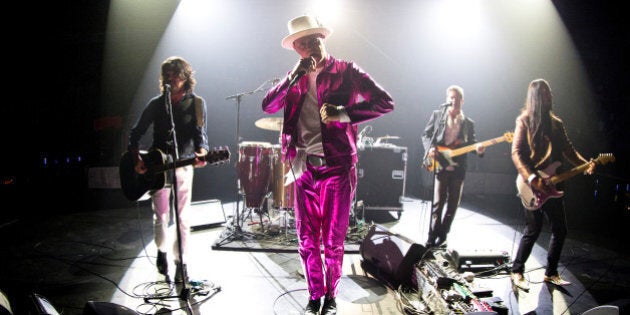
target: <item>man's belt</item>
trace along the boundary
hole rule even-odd
[[[326,166],[326,162],[325,158],[320,156],[314,155],[307,155],[307,160],[310,165],[318,167],[322,166]]]

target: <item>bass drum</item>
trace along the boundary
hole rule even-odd
[[[244,141],[239,144],[239,155],[238,166],[240,186],[247,207],[259,209],[261,208],[264,200],[269,191],[269,187],[271,180],[271,160],[273,151],[271,143],[265,142]]]
[[[281,145],[273,145],[272,164],[273,171],[271,185],[273,201],[273,207],[279,209],[293,209],[294,195],[294,185],[292,180],[290,184],[286,184],[285,175],[290,173],[290,164],[287,162],[282,162],[281,153]]]

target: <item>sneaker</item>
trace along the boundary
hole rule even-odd
[[[156,261],[156,265],[159,273],[163,275],[167,275],[168,273],[168,265],[166,253],[158,250],[157,258]]]
[[[304,315],[319,315],[320,313],[320,309],[321,303],[320,299],[313,300],[309,299],[309,301],[307,305],[305,310]]]
[[[525,291],[529,291],[529,286],[528,282],[524,277],[522,273],[511,273],[511,278],[513,285],[520,289]]]
[[[335,298],[325,298],[321,313],[321,315],[333,315],[337,314],[337,307]]]
[[[550,276],[546,276],[545,274],[544,279],[544,281],[559,286],[567,286],[571,284],[572,283],[563,279],[558,275]]]

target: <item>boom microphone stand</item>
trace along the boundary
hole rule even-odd
[[[228,96],[224,99],[229,100],[234,99],[236,102],[236,141],[237,147],[241,141],[240,132],[240,107],[241,101],[243,96],[247,95],[251,95],[264,90],[265,86],[271,82],[272,86],[278,83],[281,79],[273,78],[275,79],[270,79],[264,82],[254,90],[246,92],[243,92]],[[225,240],[232,239],[242,239],[244,235],[244,231],[242,229],[242,222],[240,222],[239,206],[241,185],[240,184],[240,174],[237,173],[237,191],[235,213],[236,226],[233,224],[233,234],[225,236],[222,241],[216,243],[219,244],[223,244]],[[237,162],[237,172],[241,172],[238,169],[238,159]]]
[[[192,313],[192,308],[189,302],[190,292],[191,285],[190,287],[187,271],[183,259],[183,250],[181,240],[180,219],[180,215],[178,205],[178,184],[176,172],[176,161],[179,160],[178,146],[173,115],[170,91],[170,86],[165,84],[165,102],[167,111],[170,121],[171,131],[170,131],[173,143],[173,188],[171,192],[175,213],[175,220],[177,236],[177,240],[179,255],[179,268],[182,273],[182,277],[183,285],[180,293],[179,298],[187,303],[188,310]]]

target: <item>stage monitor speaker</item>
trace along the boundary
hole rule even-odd
[[[364,270],[378,279],[382,281],[392,289],[396,289],[400,286],[409,287],[413,286],[412,276],[415,264],[419,262],[426,250],[426,248],[401,235],[389,232],[388,229],[377,224],[373,224],[370,228],[364,240],[360,245],[359,251],[363,259],[361,265]]]
[[[113,303],[107,302],[101,302],[89,301],[85,304],[82,315],[138,315],[138,313],[124,306]]]

